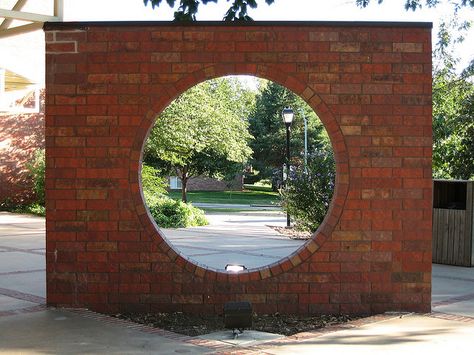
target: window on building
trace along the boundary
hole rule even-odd
[[[29,79],[19,74],[13,72],[4,68],[0,68],[0,112],[15,113],[35,113],[39,112],[40,94],[40,86]]]
[[[169,181],[170,185],[170,189],[180,189],[182,188],[182,184],[181,179],[175,176],[171,176]]]

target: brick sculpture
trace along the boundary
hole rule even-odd
[[[409,23],[263,23],[239,24],[205,23],[185,24],[143,23],[49,23],[45,25],[47,59],[46,77],[47,217],[47,300],[49,305],[87,308],[103,312],[132,311],[181,311],[193,313],[222,312],[223,303],[232,300],[249,300],[258,313],[374,313],[386,311],[429,311],[431,299],[431,223],[432,205],[431,155],[432,137],[431,112],[431,24]],[[143,143],[156,116],[180,93],[204,80],[230,74],[250,74],[280,83],[302,97],[320,117],[330,136],[336,158],[337,176],[335,195],[325,220],[313,238],[295,253],[267,267],[234,275],[197,265],[172,250],[153,225],[140,194],[139,169]]]

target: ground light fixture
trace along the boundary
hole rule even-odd
[[[291,126],[294,116],[294,111],[289,107],[285,107],[282,112],[282,117],[285,124],[286,130],[286,167],[285,165],[286,175],[284,171],[283,177],[284,175],[284,179],[285,189],[288,185],[287,179],[288,180],[290,172],[290,130]],[[290,227],[290,216],[287,211],[287,228]]]
[[[228,264],[225,266],[225,270],[227,271],[234,272],[238,272],[243,271],[247,269],[244,265],[236,264]]]
[[[224,325],[226,329],[232,329],[234,338],[238,337],[238,335],[243,333],[244,329],[250,328],[252,325],[252,306],[250,302],[246,301],[232,301],[224,304]]]

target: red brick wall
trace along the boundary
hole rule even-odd
[[[430,26],[419,24],[296,23],[236,25],[210,24],[79,24],[46,24],[47,74],[47,300],[50,305],[78,306],[108,312],[121,310],[207,312],[221,312],[224,301],[245,299],[252,302],[257,312],[308,313],[370,313],[399,310],[424,312],[430,310],[431,288],[431,61]],[[284,85],[298,94],[317,112],[331,137],[337,165],[337,184],[334,199],[324,222],[312,239],[295,253],[268,267],[233,275],[194,264],[171,249],[152,223],[141,198],[138,171],[143,143],[156,115],[180,93],[201,81],[227,74],[249,74],[269,79]]]

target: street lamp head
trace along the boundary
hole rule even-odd
[[[292,122],[294,117],[294,111],[289,107],[287,107],[283,109],[282,113],[282,117],[284,122],[287,126],[291,125]]]

